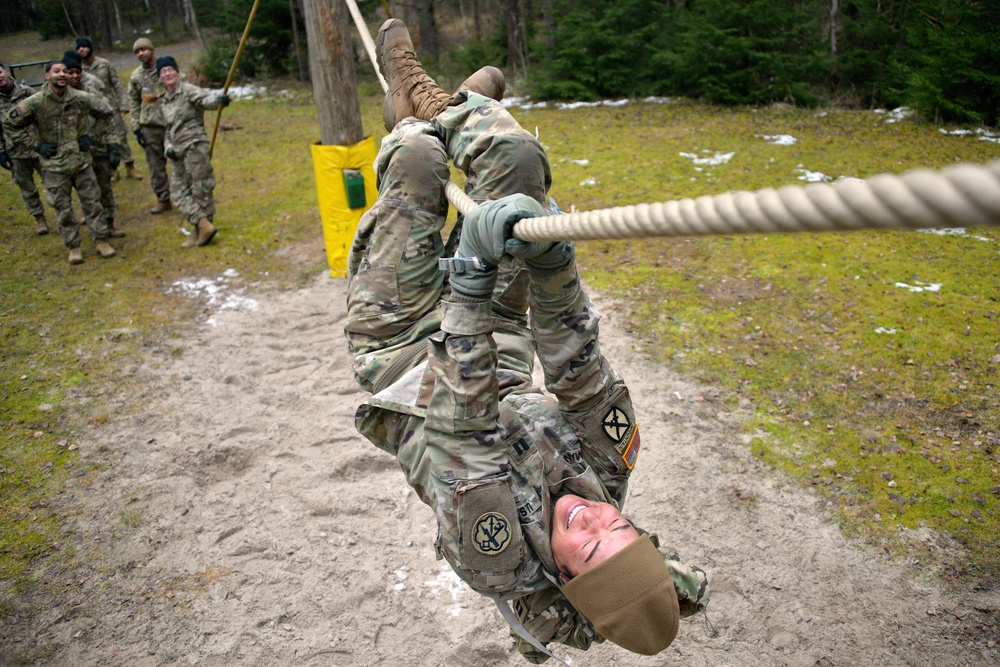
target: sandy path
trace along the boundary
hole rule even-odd
[[[352,415],[362,396],[352,381],[342,340],[345,282],[322,275],[305,289],[226,300],[225,291],[214,297],[195,333],[152,348],[142,366],[122,370],[127,382],[143,387],[140,396],[107,396],[117,416],[77,438],[84,463],[104,466],[103,471],[70,484],[61,503],[73,516],[79,569],[43,574],[61,590],[53,600],[21,600],[0,626],[0,663],[18,656],[49,665],[527,665],[511,648],[504,625],[490,604],[465,588],[433,554],[434,518],[406,486],[395,462],[354,433]],[[915,566],[892,562],[842,537],[813,495],[757,463],[748,453],[730,415],[711,389],[695,386],[634,355],[615,308],[605,305],[604,350],[630,383],[642,421],[644,446],[627,509],[640,522],[664,533],[686,559],[708,570],[714,589],[710,611],[715,637],[700,619],[683,623],[679,639],[660,657],[639,657],[607,644],[586,652],[556,649],[572,665],[1000,665],[996,633],[1000,596],[996,590],[948,595]]]

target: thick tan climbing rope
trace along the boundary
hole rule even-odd
[[[920,168],[899,176],[883,174],[863,180],[851,179],[832,184],[814,184],[732,193],[526,219],[515,224],[513,235],[522,241],[545,241],[790,232],[850,230],[885,228],[914,229],[1000,225],[1000,160],[984,166],[971,164],[954,165],[937,172]],[[354,0],[346,0],[384,91],[388,87],[377,66],[374,44]],[[446,198],[465,216],[478,205],[451,181],[446,187]]]

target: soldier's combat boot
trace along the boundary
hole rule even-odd
[[[130,163],[126,163],[126,178],[133,180],[142,180],[143,176],[135,169],[134,162]]]
[[[116,250],[104,240],[97,240],[95,243],[95,248],[102,258],[109,258],[116,255]]]
[[[83,263],[83,258],[82,251],[80,247],[70,248],[68,259],[69,263],[74,265]]]
[[[172,210],[172,205],[169,199],[165,201],[159,201],[150,211],[151,214],[159,214]]]
[[[457,90],[456,93],[466,90],[488,97],[497,101],[502,100],[505,90],[505,77],[502,71],[495,67],[491,66],[484,66],[465,80]]]
[[[197,242],[198,234],[198,228],[196,222],[193,230],[182,243],[181,246],[183,248],[188,248],[195,247]]]
[[[47,235],[50,230],[46,219],[44,215],[40,215],[35,218],[36,222],[36,228],[35,226],[36,235]]]
[[[387,84],[388,88],[383,105],[383,119],[387,130],[391,131],[400,120],[412,116],[422,120],[430,120],[446,107],[451,98],[426,72],[418,60],[405,24],[400,19],[389,19],[383,24],[378,33],[376,59],[380,70]]]
[[[202,219],[197,224],[197,235],[195,245],[200,247],[209,243],[216,233],[217,229],[208,219]]]
[[[117,227],[114,220],[108,220],[107,223],[108,232],[110,237],[117,238],[123,237],[126,235],[124,230]]]
[[[113,173],[111,179],[112,182],[118,182],[120,179],[120,173],[117,168],[113,171]]]

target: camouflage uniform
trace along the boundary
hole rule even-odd
[[[44,210],[34,178],[36,170],[41,176],[41,163],[35,149],[37,142],[37,131],[33,124],[23,128],[3,128],[1,148],[5,149],[12,162],[12,178],[19,188],[23,200],[30,215],[36,218],[44,218]],[[12,80],[12,88],[6,92],[0,90],[0,118],[4,117],[17,103],[34,95],[38,91]]]
[[[181,80],[173,92],[166,91],[162,101],[162,108],[167,134],[165,141],[165,150],[172,149],[176,155],[171,176],[171,188],[175,202],[185,219],[195,225],[202,219],[213,220],[215,211],[213,196],[215,181],[209,154],[210,143],[204,128],[204,111],[220,108],[222,93],[207,90]]]
[[[110,122],[114,113],[103,99],[67,86],[62,96],[57,96],[47,84],[42,91],[20,102],[3,119],[4,130],[26,127],[33,123],[37,128],[40,141],[57,144],[57,153],[51,158],[40,157],[47,200],[56,211],[59,232],[66,247],[75,248],[81,244],[80,225],[72,210],[72,189],[77,190],[87,225],[96,240],[104,240],[109,236],[100,199],[100,190],[92,166],[92,158],[89,152],[79,150],[78,139],[89,131],[88,118],[92,116]]]
[[[166,131],[162,108],[162,98],[166,90],[159,80],[155,67],[147,68],[140,64],[130,75],[127,92],[130,112],[130,131],[134,133],[140,131],[145,141],[144,151],[150,171],[150,185],[159,202],[166,203],[170,202],[170,187],[167,171],[167,159],[164,153]]]
[[[503,267],[491,302],[471,303],[449,300],[450,291],[436,262],[449,254],[441,237],[448,206],[444,190],[449,175],[448,158],[468,175],[466,190],[478,202],[519,191],[543,202],[552,178],[543,148],[495,101],[466,91],[430,123],[405,119],[384,139],[376,164],[380,198],[360,221],[349,261],[348,321],[345,327],[357,381],[374,395],[356,411],[356,428],[374,444],[397,458],[410,485],[434,511],[439,525],[435,549],[473,589],[496,600],[513,601],[520,623],[541,643],[560,642],[583,649],[602,639],[562,595],[550,541],[552,510],[558,497],[569,493],[621,507],[641,443],[627,387],[601,354],[597,333],[600,316],[581,287],[574,261],[553,275],[533,275],[514,264]],[[696,587],[697,576],[678,562],[675,586]],[[531,376],[536,350],[550,396],[533,385]],[[541,662],[548,657],[518,638],[518,649],[531,661]]]
[[[106,96],[110,105],[114,112],[113,124],[115,133],[127,139],[126,135],[127,131],[122,113],[129,110],[129,104],[125,89],[122,84],[117,72],[108,60],[94,55],[91,64],[82,63],[83,72],[91,74],[101,81],[107,89]],[[127,165],[134,161],[128,142],[126,140],[119,143],[122,161]]]
[[[100,201],[103,208],[105,221],[110,225],[114,223],[116,216],[116,203],[113,189],[112,180],[115,170],[111,165],[108,151],[109,145],[117,145],[123,157],[125,151],[121,148],[127,143],[124,125],[117,122],[121,115],[117,113],[112,123],[102,119],[90,119],[91,126],[89,133],[93,141],[90,153],[93,159],[92,165],[101,192]],[[84,90],[93,95],[107,99],[111,91],[104,82],[94,75],[84,72],[81,81]],[[113,106],[109,99],[109,106]]]

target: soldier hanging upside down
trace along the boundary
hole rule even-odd
[[[600,352],[598,313],[581,287],[572,243],[524,243],[511,236],[518,219],[551,214],[545,205],[552,174],[543,148],[497,101],[503,96],[504,77],[496,68],[482,68],[450,96],[421,69],[403,22],[389,19],[378,33],[378,64],[389,86],[383,110],[388,134],[375,161],[380,197],[360,222],[350,254],[347,338],[357,382],[374,395],[357,410],[356,428],[374,444],[397,458],[409,483],[435,512],[439,531],[435,549],[474,590],[496,600],[524,657],[538,663],[552,655],[545,646],[554,641],[582,649],[607,639],[637,653],[655,655],[674,641],[681,617],[703,609],[709,597],[704,571],[689,566],[620,514],[640,448],[639,428],[627,387]],[[450,160],[467,175],[466,192],[480,205],[443,241]],[[532,369],[536,353],[544,372],[547,394],[532,383]]]

